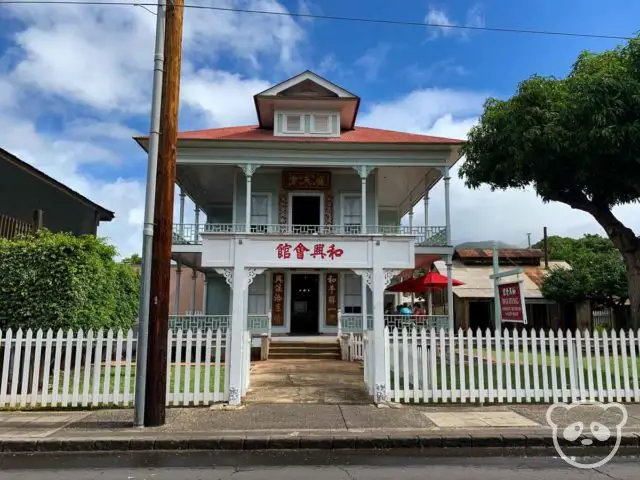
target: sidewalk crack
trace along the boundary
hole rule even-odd
[[[603,471],[599,468],[593,468],[592,470],[613,480],[622,480],[620,477],[614,476],[608,473]]]
[[[338,408],[346,430],[349,430],[345,416],[341,405],[339,404],[338,403]]]

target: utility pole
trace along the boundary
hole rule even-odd
[[[138,338],[136,353],[136,365],[135,406],[134,425],[140,427],[144,426],[144,416],[148,347],[149,308],[153,233],[154,208],[160,127],[160,113],[162,93],[164,53],[164,10],[165,0],[159,0],[157,10],[153,81],[148,158],[143,235],[140,302],[139,311]]]
[[[173,216],[173,208],[175,189],[177,137],[184,6],[183,0],[169,0],[166,9],[165,19],[164,68],[160,126],[160,138],[156,182],[152,255],[149,315],[149,333],[146,395],[145,402],[144,423],[147,427],[164,425],[166,419],[167,343],[171,266],[171,255]]]

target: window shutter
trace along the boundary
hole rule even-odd
[[[302,120],[300,115],[287,115],[286,118],[286,131],[300,131],[301,129],[301,120]]]
[[[330,126],[330,117],[327,115],[314,115],[314,127],[315,133],[325,133],[329,132]]]

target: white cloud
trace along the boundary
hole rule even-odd
[[[550,235],[580,236],[585,233],[605,233],[590,215],[559,203],[544,204],[531,189],[492,192],[487,186],[474,190],[469,190],[458,176],[459,164],[451,171],[451,211],[452,233],[454,242],[497,240],[517,245],[526,245],[527,233],[532,233],[532,242],[540,240],[544,226],[548,227]],[[453,138],[465,139],[468,131],[476,122],[486,95],[476,92],[452,90],[425,89],[415,91],[389,102],[377,104],[363,114],[359,123],[378,127]],[[430,193],[429,225],[444,225],[444,186],[441,180]],[[616,209],[614,212],[627,226],[640,233],[640,218],[637,214],[637,205],[628,205]],[[414,224],[419,225],[424,224],[423,201],[414,207]]]
[[[425,23],[439,26],[429,27],[430,33],[430,38],[433,39],[440,37],[449,37],[458,36],[461,38],[468,38],[469,30],[461,28],[455,28],[460,26],[473,27],[484,27],[484,18],[480,6],[476,5],[467,11],[465,22],[458,22],[451,19],[443,9],[433,7],[429,7],[427,14],[425,18]]]
[[[365,78],[366,80],[371,81],[376,79],[381,69],[385,63],[391,47],[387,44],[381,43],[375,47],[367,50],[364,54],[355,61],[354,65],[363,69]]]

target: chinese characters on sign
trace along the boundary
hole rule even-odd
[[[292,171],[285,171],[283,174],[283,188],[289,190],[326,190],[330,188],[331,184],[331,172],[322,172],[302,171],[298,172]]]
[[[300,260],[304,260],[308,253],[308,257],[315,259],[325,259],[333,260],[342,257],[344,251],[333,243],[327,246],[323,243],[318,243],[309,248],[301,242],[294,246],[288,243],[280,243],[276,248],[277,258],[287,260],[293,258]]]
[[[326,273],[326,326],[338,326],[338,275],[334,273]]]
[[[275,273],[273,276],[273,286],[272,293],[273,291],[272,306],[272,326],[284,326],[284,288],[285,282],[283,273]]]
[[[520,282],[513,282],[498,285],[501,314],[502,322],[508,322],[527,323],[524,299],[522,289]]]

